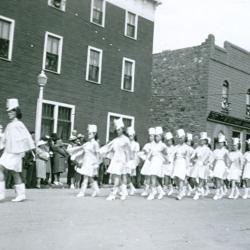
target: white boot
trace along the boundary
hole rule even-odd
[[[230,195],[228,197],[229,199],[233,199],[234,198],[234,194],[235,188],[232,188],[231,191]]]
[[[24,183],[16,185],[15,186],[16,194],[17,194],[16,198],[11,200],[14,202],[20,202],[25,200],[26,199],[25,192],[25,187]]]
[[[220,192],[222,191],[220,189],[216,189],[216,192],[214,197],[213,198],[214,200],[218,200],[222,198],[222,196]]]
[[[160,185],[158,186],[157,187],[158,197],[156,197],[160,200],[164,197],[165,193],[163,190],[162,186]]]
[[[187,186],[187,196],[191,196],[193,192],[193,189],[189,183]]]
[[[198,189],[195,193],[194,197],[193,198],[194,200],[198,200],[200,196]]]
[[[129,184],[130,189],[129,194],[130,195],[132,196],[135,195],[136,191],[136,190],[132,182]]]
[[[168,194],[166,195],[171,196],[172,195],[174,190],[172,184],[169,188]]]
[[[149,189],[149,185],[147,184],[145,184],[145,188],[143,192],[141,194],[142,197],[148,196],[149,192],[148,193]]]
[[[118,193],[118,188],[116,187],[114,187],[112,193],[111,191],[109,195],[106,199],[107,201],[111,201],[116,199],[117,191]]]
[[[204,196],[208,196],[210,193],[209,187],[207,186],[206,185]]]
[[[240,195],[240,193],[238,188],[236,185],[235,190],[235,194],[233,198],[234,199],[238,199]]]
[[[152,188],[152,189],[148,197],[147,196],[147,200],[151,200],[155,199],[155,194],[156,196],[157,192],[155,188]]]
[[[248,197],[249,189],[248,188],[245,188],[244,192],[245,191],[243,196],[242,197],[243,199],[247,199]]]
[[[85,195],[85,193],[87,186],[88,185],[83,183],[79,193],[78,193],[76,197],[78,198],[86,196]]]
[[[94,181],[92,185],[93,191],[92,195],[90,196],[95,197],[99,194],[100,190],[98,186],[97,181]]]
[[[123,200],[125,200],[127,198],[128,194],[127,189],[127,185],[126,184],[122,184],[121,187],[121,195],[120,199]]]
[[[6,182],[2,181],[0,183],[0,201],[5,199],[5,183]]]

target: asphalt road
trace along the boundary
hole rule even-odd
[[[78,198],[74,197],[77,191],[66,189],[43,189],[41,190],[27,190],[28,199],[21,203],[14,203],[9,200],[15,195],[13,189],[7,192],[8,197],[6,201],[0,203],[0,250],[76,250],[80,249],[89,250],[95,249],[116,250],[139,250],[194,249],[211,250],[224,249],[231,250],[250,249],[250,200],[239,199],[235,201],[227,199],[216,201],[207,198],[197,201],[187,198],[181,201],[170,198],[165,198],[161,200],[148,201],[138,196],[132,197],[125,201],[105,201],[108,189],[102,190],[101,197],[95,198],[88,197]]]

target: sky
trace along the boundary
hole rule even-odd
[[[162,4],[157,9],[155,22],[154,45],[154,53],[160,52],[164,50],[171,50],[199,45],[205,40],[209,34],[215,34],[215,43],[223,48],[224,41],[228,41],[238,46],[250,51],[250,0],[161,0]]]

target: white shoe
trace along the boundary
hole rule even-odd
[[[126,200],[127,195],[126,197],[126,195],[121,195],[120,198],[120,200]]]
[[[228,197],[229,199],[233,199],[234,197],[234,192],[232,191]]]
[[[163,198],[165,194],[165,192],[161,192],[158,196],[157,199],[159,200],[163,199]]]
[[[174,190],[172,189],[174,188],[171,188],[168,193],[167,195],[170,196],[172,195]]]
[[[210,190],[208,189],[206,189],[204,195],[204,196],[208,196],[210,194]]]
[[[244,199],[248,199],[248,195],[246,194],[245,194],[241,197]]]
[[[4,182],[0,182],[0,201],[4,200],[5,198],[5,182],[3,181]]]
[[[77,198],[84,197],[86,195],[82,192],[79,192],[76,196]]]
[[[155,199],[155,195],[152,193],[151,192],[147,198],[147,200],[154,200]]]
[[[134,194],[135,196],[136,190],[136,189],[132,188],[131,190],[130,188],[129,195],[133,196]]]
[[[25,200],[26,199],[25,192],[25,186],[22,182],[22,184],[15,185],[15,190],[17,194],[17,197],[11,200],[14,202],[20,202]]]
[[[213,200],[218,200],[222,198],[222,196],[218,194],[214,194],[216,195],[213,197]]]
[[[92,186],[94,190],[91,196],[91,197],[95,197],[99,194],[100,190],[98,185],[96,181],[92,184]]]
[[[236,193],[233,198],[234,199],[238,199],[240,197],[240,193],[237,189],[236,191]]]
[[[54,181],[54,185],[59,186],[59,182],[58,181]]]
[[[199,198],[199,194],[197,193],[196,192],[193,198],[194,200],[198,200]]]
[[[5,199],[5,195],[0,195],[0,201],[1,201]]]
[[[20,202],[25,200],[26,198],[26,196],[24,195],[19,195],[14,199],[11,200],[14,202]]]
[[[181,194],[180,194],[175,198],[178,200],[182,200],[182,198],[183,198]]]
[[[144,191],[141,193],[142,198],[143,197],[145,197],[149,195],[148,192]]]
[[[75,189],[75,188],[74,184],[71,184],[70,187],[70,189]]]
[[[110,194],[106,199],[108,201],[116,200],[114,199],[116,198],[114,194]]]

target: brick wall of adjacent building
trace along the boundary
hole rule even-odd
[[[144,138],[149,121],[148,113],[151,90],[152,48],[154,23],[142,17],[138,21],[138,39],[134,40],[124,36],[124,30],[125,10],[107,2],[105,28],[90,23],[91,0],[79,1],[81,0],[67,1],[66,11],[62,12],[48,6],[47,1],[41,0],[32,1],[28,0],[0,0],[0,15],[15,19],[15,29],[13,53],[13,57],[11,62],[0,60],[0,122],[6,124],[7,120],[5,109],[5,99],[11,97],[19,97],[24,116],[24,121],[30,129],[34,129],[35,120],[36,102],[38,94],[38,89],[36,77],[40,73],[42,66],[45,32],[48,31],[63,36],[62,66],[60,75],[47,72],[48,82],[44,94],[44,99],[76,105],[75,126],[78,131],[85,129],[88,123],[96,123],[100,129],[99,135],[102,143],[106,138],[107,113],[112,112],[135,117],[135,126],[139,133],[139,137]],[[103,50],[102,77],[101,86],[85,81],[87,57],[87,49],[89,45]],[[124,56],[136,60],[135,87],[135,93],[121,91],[122,60]]]

